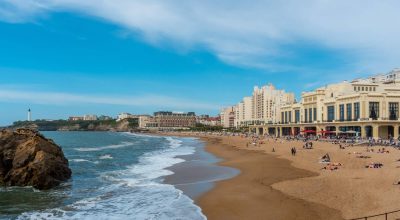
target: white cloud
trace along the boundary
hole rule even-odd
[[[316,45],[335,50],[346,52],[354,56],[355,63],[347,64],[356,70],[369,71],[387,70],[397,66],[400,55],[400,14],[398,10],[400,6],[400,1],[394,0],[384,0],[380,1],[372,0],[289,0],[285,1],[259,0],[248,1],[240,0],[204,0],[200,1],[190,0],[182,1],[172,0],[13,0],[4,0],[0,5],[0,19],[16,22],[29,20],[34,16],[59,11],[72,11],[99,18],[116,24],[135,33],[139,32],[145,41],[153,44],[160,45],[165,41],[173,42],[176,46],[188,49],[204,46],[224,61],[232,64],[272,69],[283,69],[285,65],[274,60],[281,57],[300,56],[302,54],[295,54],[283,49],[282,45],[295,45],[299,42],[312,42]]]
[[[195,100],[188,100],[165,96],[153,95],[148,95],[137,97],[127,97],[92,95],[53,92],[47,92],[11,90],[2,89],[0,92],[0,102],[6,102],[29,103],[40,104],[63,105],[88,104],[116,105],[127,106],[150,107],[158,107],[176,109],[188,109],[211,110],[218,110],[220,106],[212,104],[199,102]]]

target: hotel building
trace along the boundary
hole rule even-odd
[[[271,121],[258,125],[251,126],[251,131],[261,134],[267,134],[279,136],[284,135],[313,134],[313,135],[344,134],[364,137],[381,138],[385,139],[399,137],[399,127],[400,123],[399,116],[400,90],[400,70],[397,69],[387,74],[382,74],[363,79],[358,79],[325,86],[310,92],[303,92],[301,98],[301,102],[283,105],[279,109],[278,115],[274,115],[275,121]]]
[[[196,124],[196,116],[194,112],[183,113],[179,112],[159,111],[161,112],[155,112],[154,115],[154,121],[157,125],[157,127],[162,128],[185,128],[194,127]]]
[[[236,127],[236,128],[245,127],[256,125],[261,125],[278,122],[278,118],[281,106],[294,103],[295,101],[295,97],[293,93],[288,93],[283,90],[278,90],[271,84],[259,88],[258,86],[254,87],[252,96],[244,97],[242,101],[236,105],[222,110],[220,116],[221,114],[221,123],[223,127],[227,128],[231,128]]]

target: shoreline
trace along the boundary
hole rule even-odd
[[[216,182],[236,176],[240,173],[239,170],[232,168],[218,165],[218,163],[222,161],[222,159],[207,151],[205,149],[207,142],[200,138],[196,138],[192,145],[195,149],[194,153],[189,155],[179,156],[176,158],[180,158],[186,161],[174,165],[168,168],[166,168],[174,173],[174,174],[164,177],[163,183],[172,185],[183,192],[183,193],[191,198],[194,202],[205,193],[213,188]],[[189,138],[187,137],[178,137],[179,138]],[[171,137],[178,138],[175,135]]]
[[[223,159],[218,165],[232,167],[242,171],[239,175],[229,179],[216,182],[214,187],[196,200],[196,204],[200,206],[205,216],[209,219],[304,219],[343,219],[339,211],[325,206],[321,204],[307,201],[287,195],[273,188],[272,185],[280,182],[310,177],[319,176],[316,173],[294,167],[289,160],[282,159],[275,156],[258,151],[240,149],[224,140],[222,137],[212,137],[208,138],[202,138],[207,140],[207,145],[205,149],[209,152]]]

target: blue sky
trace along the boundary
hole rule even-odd
[[[244,96],[250,95],[254,86],[272,83],[279,88],[294,92],[299,96],[301,91],[310,90],[328,83],[365,76],[379,72],[387,72],[399,66],[400,44],[398,24],[397,1],[352,1],[288,1],[284,4],[278,1],[256,1],[250,5],[243,1],[221,1],[217,4],[210,0],[181,2],[176,0],[152,1],[104,0],[100,2],[92,0],[83,1],[73,0],[3,0],[0,5],[0,125],[6,125],[26,118],[26,109],[32,108],[34,118],[54,119],[90,113],[114,116],[120,112],[151,113],[158,110],[195,111],[200,114],[217,114],[221,107],[237,103]]]

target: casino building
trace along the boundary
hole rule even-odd
[[[252,125],[249,127],[251,131],[259,134],[267,134],[276,136],[306,134],[326,136],[340,134],[358,136],[365,138],[369,137],[386,139],[399,137],[399,128],[400,124],[399,115],[400,91],[400,69],[396,69],[387,74],[382,74],[363,79],[358,79],[329,85],[319,88],[314,91],[302,93],[300,102],[281,105],[275,123],[264,123],[257,125]]]

